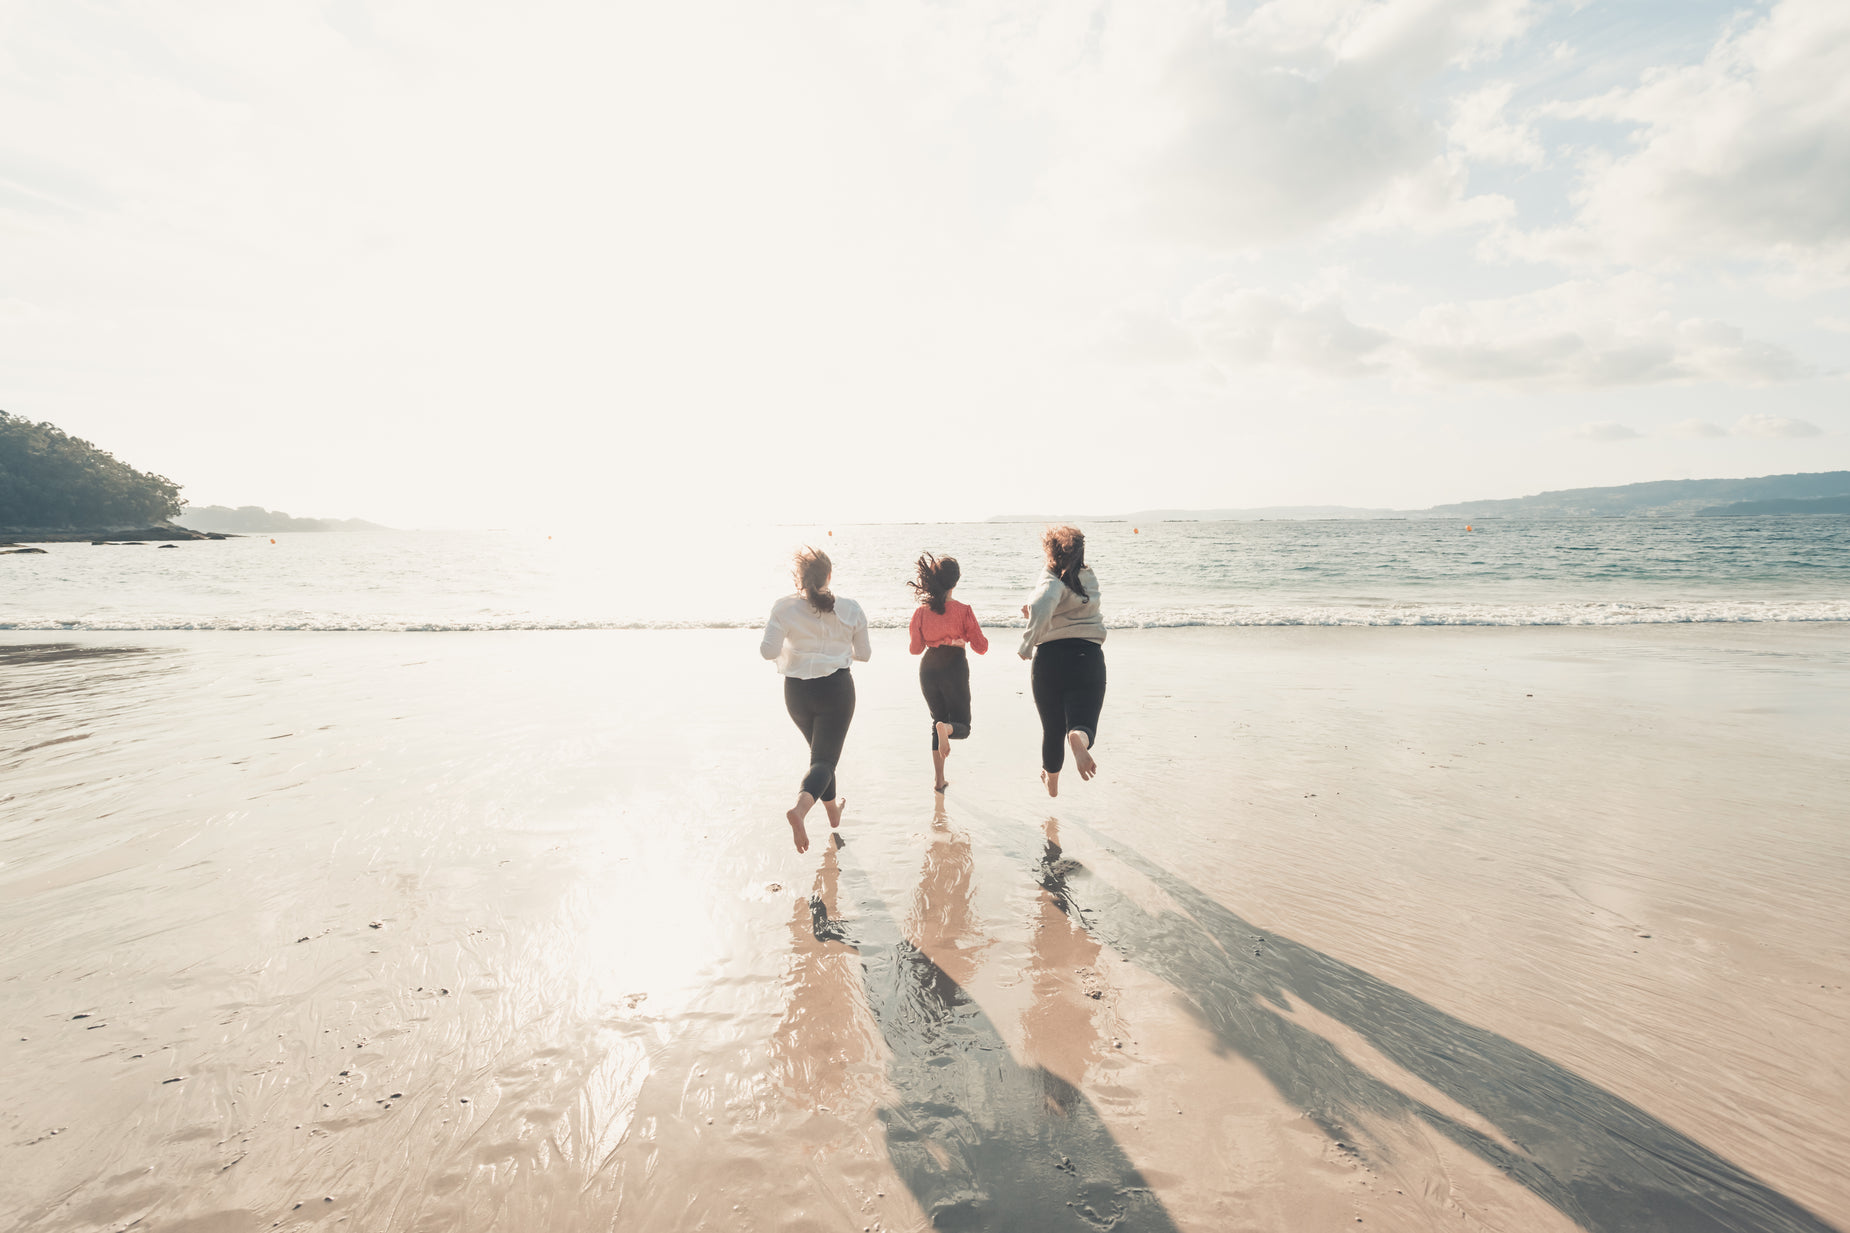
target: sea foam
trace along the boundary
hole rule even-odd
[[[1117,613],[1105,622],[1113,630],[1224,627],[1445,627],[1616,626],[1676,624],[1850,621],[1850,600],[1764,601],[1733,600],[1668,603],[1478,603],[1363,605],[1316,604],[1154,608]],[[761,626],[757,618],[706,620],[607,620],[512,616],[462,620],[410,615],[293,612],[284,614],[201,617],[177,615],[56,617],[26,616],[0,620],[0,630],[122,632],[157,631],[461,632],[525,631],[754,630]],[[870,627],[886,630],[906,628],[910,614],[878,613],[869,615]],[[983,622],[985,629],[1005,632],[1026,625],[1019,617]]]

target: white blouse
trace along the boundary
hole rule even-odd
[[[867,621],[859,604],[850,599],[837,597],[833,612],[818,612],[800,592],[776,600],[765,628],[760,652],[764,658],[775,661],[780,674],[800,679],[818,679],[849,666],[851,661],[867,661],[871,654]]]

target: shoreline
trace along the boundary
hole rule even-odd
[[[189,621],[86,624],[79,620],[14,623],[0,621],[0,635],[157,636],[176,634],[343,634],[347,635],[640,634],[706,634],[762,630],[762,619],[699,623],[671,621],[448,623],[438,621],[299,624],[260,623],[246,618],[227,618],[216,621]],[[1173,624],[1114,625],[1107,622],[1108,634],[1121,638],[1144,634],[1187,633],[1254,634],[1260,631],[1320,630],[1373,631],[1564,631],[1593,630],[1606,631],[1842,628],[1850,625],[1850,616],[1794,617],[1679,619],[1601,622],[1589,621],[1528,622],[1494,621],[1264,621],[1242,622],[1180,621]],[[1023,621],[982,623],[987,635],[1006,639],[1025,627]],[[883,634],[907,629],[906,621],[876,619],[869,622],[870,631]]]

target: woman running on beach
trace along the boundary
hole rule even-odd
[[[920,683],[932,720],[932,753],[936,791],[942,793],[948,785],[944,775],[944,763],[950,752],[949,740],[966,738],[970,732],[971,708],[966,645],[985,655],[989,644],[970,606],[950,598],[961,577],[959,564],[953,557],[938,557],[928,553],[918,558],[916,579],[908,584],[921,601],[910,622],[910,650],[913,655],[921,655]]]
[[[866,618],[857,602],[833,595],[828,588],[833,569],[829,557],[818,549],[804,548],[794,558],[797,593],[780,598],[774,604],[760,645],[763,658],[775,661],[783,677],[787,711],[810,746],[810,764],[794,807],[786,813],[798,853],[808,850],[805,818],[819,799],[823,804],[832,828],[839,827],[845,800],[838,799],[834,772],[855,710],[855,690],[849,666],[851,661],[868,661],[871,651]]]
[[[1042,539],[1047,571],[1032,599],[1021,610],[1028,623],[1019,649],[1022,659],[1032,658],[1032,693],[1043,727],[1042,777],[1050,796],[1055,796],[1067,746],[1071,749],[1082,780],[1089,780],[1097,771],[1090,750],[1096,742],[1098,720],[1106,688],[1106,670],[1102,647],[1106,632],[1100,612],[1100,596],[1096,577],[1084,561],[1084,535],[1072,525],[1048,528]]]

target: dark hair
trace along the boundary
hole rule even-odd
[[[908,584],[917,597],[928,605],[934,613],[944,614],[949,593],[960,581],[961,573],[959,563],[951,556],[939,557],[926,552],[916,561],[917,577]]]
[[[1082,600],[1090,599],[1079,579],[1079,572],[1085,568],[1084,548],[1085,544],[1083,532],[1070,525],[1061,525],[1048,528],[1041,537],[1048,569]]]
[[[798,588],[812,607],[821,612],[833,612],[837,598],[826,588],[832,573],[832,564],[827,554],[813,547],[805,547],[798,551],[794,559],[794,578]]]

